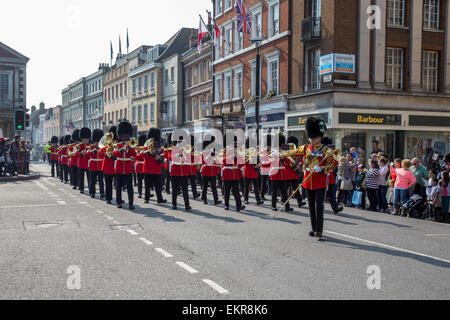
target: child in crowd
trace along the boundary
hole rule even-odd
[[[427,199],[430,206],[430,211],[429,209],[427,214],[429,215],[424,218],[432,219],[435,219],[436,215],[436,213],[440,212],[442,208],[440,188],[438,184],[439,182],[438,180],[435,176],[433,179],[432,177],[431,185],[427,187],[426,193],[427,195]]]
[[[393,211],[394,195],[395,180],[394,179],[390,179],[389,182],[389,187],[387,191],[386,198],[388,205],[388,213],[391,214],[392,214]]]
[[[366,172],[363,165],[359,165],[358,167],[358,171],[356,183],[356,190],[362,192],[362,198],[361,205],[357,207],[365,211],[366,205],[366,188],[365,184],[366,176]]]

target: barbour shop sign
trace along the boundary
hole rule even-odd
[[[344,124],[357,124],[380,125],[401,125],[401,115],[383,114],[371,114],[349,113],[339,113],[339,123]]]
[[[305,115],[290,117],[288,119],[288,126],[291,127],[305,126],[308,118],[312,116],[317,117],[323,120],[328,124],[328,113],[322,113],[320,114]]]

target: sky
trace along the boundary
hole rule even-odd
[[[29,58],[27,66],[27,109],[44,101],[47,109],[61,104],[61,91],[70,84],[97,71],[99,63],[110,63],[110,41],[113,41],[114,58],[118,52],[120,35],[122,42],[122,53],[126,53],[126,32],[129,28],[130,52],[142,45],[154,45],[166,42],[182,27],[198,28],[200,13],[207,20],[206,10],[212,11],[212,0],[59,0],[4,0],[1,5],[2,17],[0,21],[0,41]]]

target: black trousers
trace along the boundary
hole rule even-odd
[[[293,180],[288,180],[287,183],[287,188],[292,187],[292,192],[294,192],[299,186],[299,180],[297,179]],[[303,201],[301,189],[295,194],[295,197],[297,200],[298,205],[300,206],[301,202]],[[288,197],[290,196],[289,194]]]
[[[224,196],[225,206],[229,208],[230,194],[231,193],[232,193],[235,199],[237,209],[238,207],[239,209],[242,205],[241,197],[239,191],[239,180],[223,180],[224,188]]]
[[[71,178],[72,186],[74,187],[78,187],[78,167],[74,166],[71,166]]]
[[[117,184],[116,191],[116,200],[117,204],[121,204],[122,202],[122,191],[123,185],[127,187],[128,198],[129,204],[131,207],[134,203],[134,192],[132,182],[132,174],[116,174],[116,180]]]
[[[262,175],[260,176],[261,184],[261,197],[265,197],[268,191],[268,184],[270,181],[270,176],[266,175]]]
[[[169,171],[167,170],[165,170],[165,188],[167,193],[171,193],[170,192],[171,176]]]
[[[215,205],[219,201],[218,198],[217,188],[216,181],[216,176],[211,177],[205,176],[203,177],[202,178],[202,199],[203,201],[207,201],[207,195],[208,185],[211,185],[211,189],[213,194]]]
[[[141,197],[142,197],[143,184],[144,178],[145,175],[140,173],[135,175],[137,175],[137,176],[138,195]]]
[[[63,182],[68,182],[69,169],[67,165],[65,164],[61,164],[60,167],[60,181]]]
[[[95,195],[96,193],[96,184],[98,178],[100,194],[103,195],[105,194],[104,186],[104,182],[103,171],[90,171],[90,185],[89,192],[91,195]]]
[[[190,175],[189,177],[188,175],[188,180],[191,186],[192,191],[194,199],[195,197],[196,199],[197,193],[197,188],[196,179],[196,175]]]
[[[56,177],[59,178],[60,178],[61,174],[61,165],[57,160],[56,163]]]
[[[378,194],[378,189],[367,188],[367,194],[369,199],[370,205],[369,210],[376,210],[378,205],[378,197],[377,192]]]
[[[259,189],[259,178],[253,179],[248,179],[246,178],[244,182],[245,182],[244,191],[244,200],[248,202],[249,198],[250,185],[253,184],[253,190],[255,194],[256,201],[259,203],[261,200]]]
[[[336,212],[339,208],[336,199],[336,186],[335,184],[332,184],[328,185],[327,195],[328,199],[333,211]]]
[[[105,195],[107,201],[112,201],[113,187],[113,185],[114,175],[104,174],[106,194]]]
[[[277,206],[277,196],[279,191],[281,194],[281,199],[284,205],[284,203],[286,203],[288,198],[287,193],[287,181],[281,180],[273,180],[271,181],[272,191],[272,208],[276,208]],[[286,210],[290,208],[290,205],[289,202],[286,206]]]
[[[307,194],[309,206],[310,217],[311,219],[312,231],[321,234],[323,233],[324,217],[324,207],[325,193],[325,189],[311,190],[307,189]]]
[[[177,197],[179,188],[181,187],[183,195],[185,206],[188,207],[189,205],[188,187],[188,183],[187,176],[173,176],[171,177],[172,187],[172,205],[175,206],[177,205]]]
[[[55,167],[59,166],[58,165],[58,161],[56,160],[52,160],[50,161],[51,169],[51,176],[54,177],[55,177]],[[56,168],[56,171],[58,175],[58,168]],[[59,175],[58,176],[59,178]]]
[[[156,174],[145,174],[145,200],[148,201],[150,200],[150,191],[151,187],[154,187],[157,196],[157,200],[159,204],[163,201],[162,192],[161,179],[160,175]]]
[[[78,183],[79,189],[80,191],[84,191],[85,181],[85,174],[87,179],[89,182],[89,170],[87,169],[80,169],[79,167],[78,172],[79,179]],[[89,190],[89,186],[88,184],[88,188]]]

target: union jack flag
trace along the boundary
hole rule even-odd
[[[245,4],[244,0],[236,0],[237,21],[237,27],[239,32],[242,32],[247,34],[251,34],[252,27],[251,22],[251,17]]]

